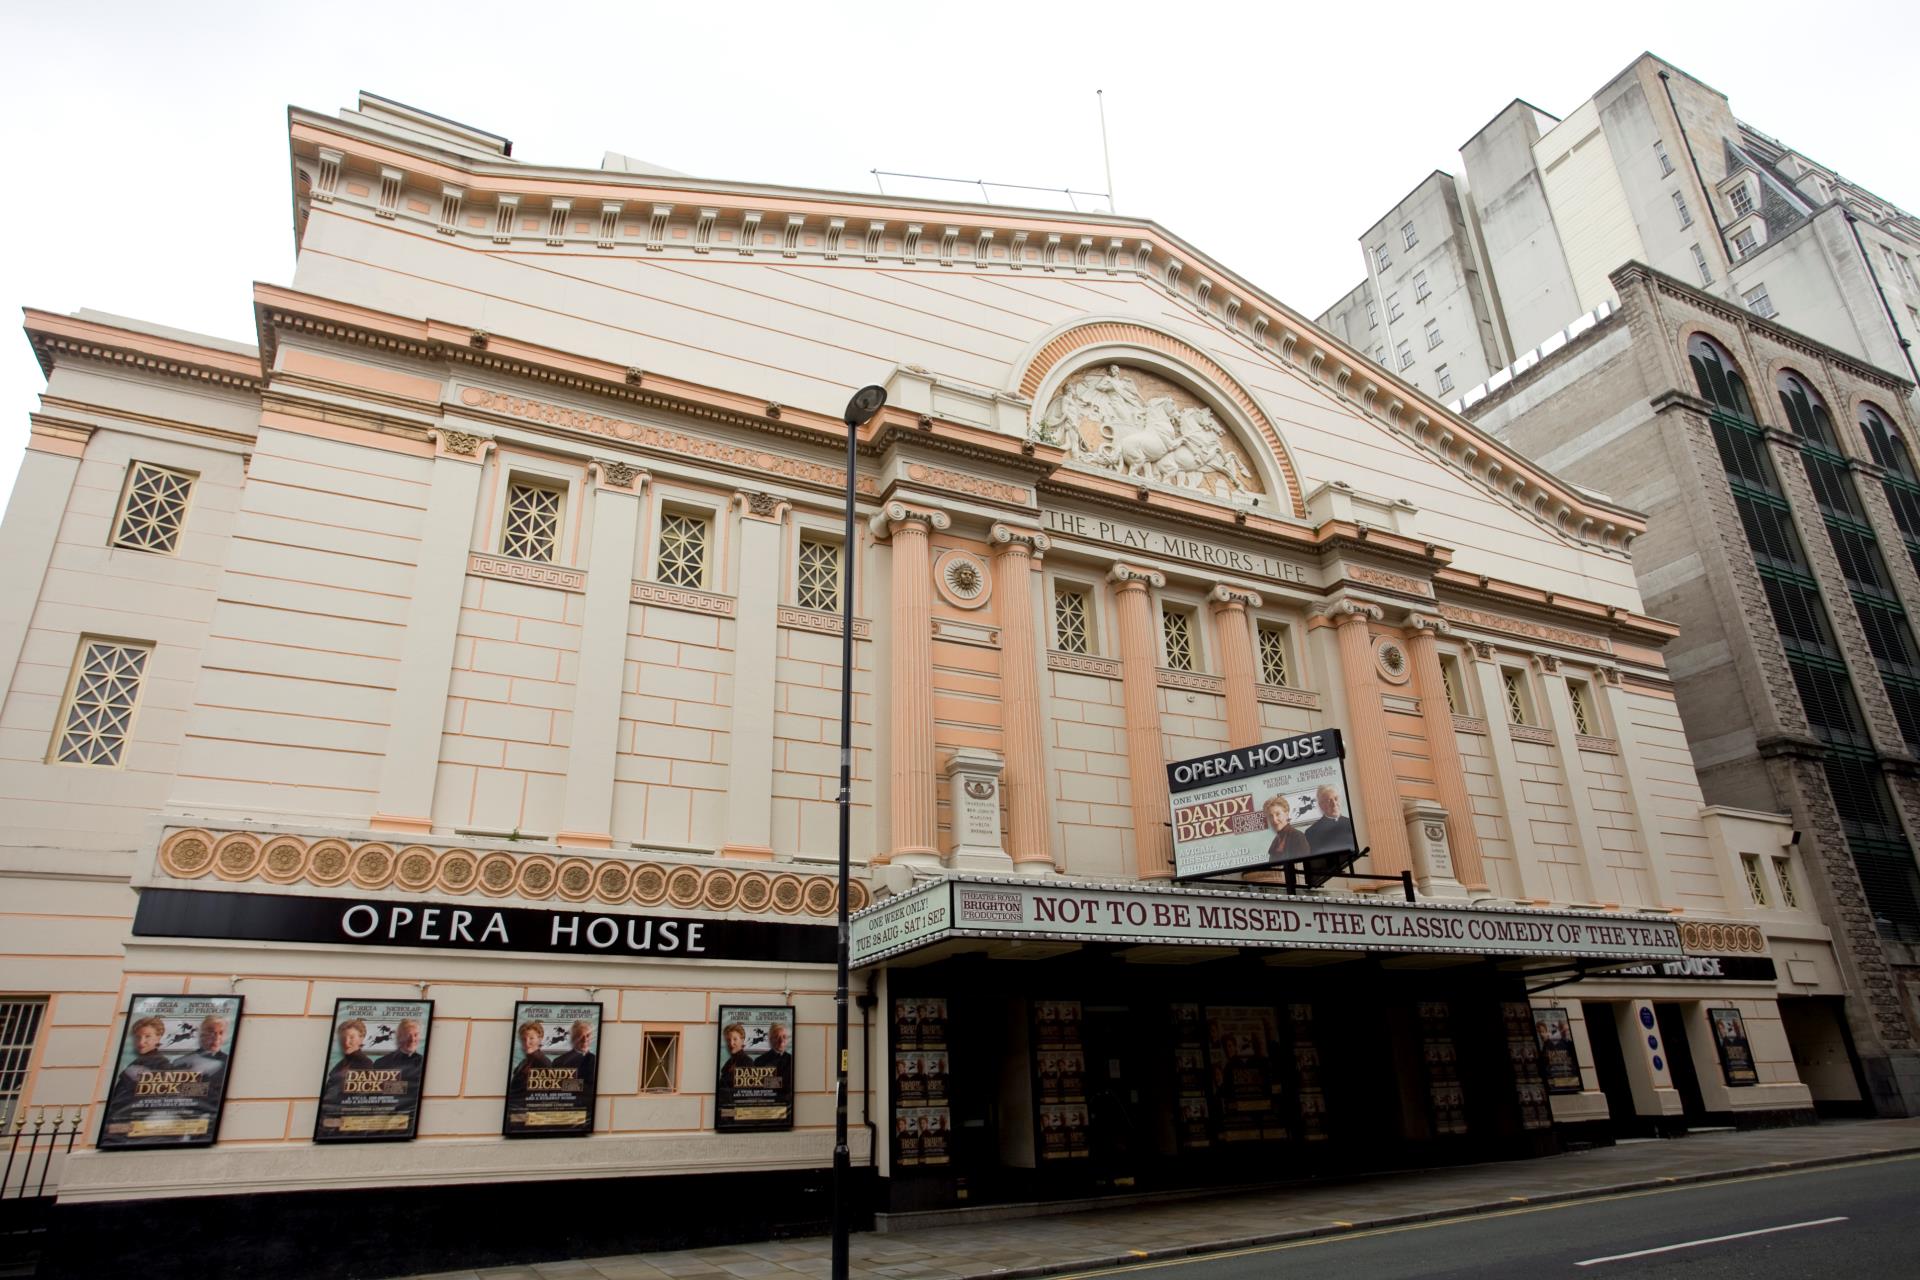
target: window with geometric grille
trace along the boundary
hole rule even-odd
[[[676,1032],[649,1032],[644,1034],[640,1087],[642,1092],[673,1092],[677,1090],[678,1050],[681,1036]]]
[[[1751,900],[1754,904],[1764,907],[1768,905],[1768,896],[1760,858],[1753,854],[1742,854],[1741,858],[1746,886]]]
[[[1786,858],[1775,858],[1773,862],[1782,904],[1789,909],[1797,909],[1799,905],[1791,874],[1790,860]]]
[[[1458,661],[1451,655],[1441,655],[1440,664],[1443,686],[1449,712],[1456,715],[1468,715],[1468,704],[1465,698]]]
[[[1190,613],[1165,606],[1162,611],[1165,664],[1171,670],[1190,672],[1197,670],[1193,619]]]
[[[1597,735],[1596,720],[1591,709],[1591,694],[1585,681],[1569,680],[1567,686],[1575,730],[1578,734],[1592,736]]]
[[[29,1066],[46,1005],[45,998],[11,998],[0,1001],[0,1132],[10,1131],[13,1114],[24,1091]]]
[[[54,745],[48,756],[51,762],[116,768],[122,761],[137,707],[144,671],[151,654],[151,645],[110,640],[82,638]]]
[[[1083,589],[1062,584],[1055,587],[1054,598],[1054,619],[1055,647],[1062,652],[1078,654],[1092,653],[1090,609],[1087,592]]]
[[[1503,669],[1502,677],[1508,722],[1515,725],[1528,725],[1532,723],[1529,695],[1524,674],[1514,669]]]
[[[669,511],[662,517],[655,575],[658,581],[672,585],[698,589],[705,585],[711,525],[709,520],[700,516]]]
[[[832,612],[840,611],[841,569],[840,545],[836,543],[803,534],[799,545],[797,603],[803,608]]]
[[[176,551],[194,478],[191,474],[134,461],[129,468],[124,496],[113,528],[112,546],[166,554]]]
[[[506,511],[502,534],[501,553],[510,557],[551,564],[557,559],[562,493],[557,487],[529,482],[515,477],[508,484]]]
[[[1259,659],[1262,683],[1284,687],[1291,683],[1289,676],[1288,649],[1286,628],[1278,624],[1263,622],[1258,627]]]

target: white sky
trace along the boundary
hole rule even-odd
[[[293,258],[284,108],[290,103],[331,113],[367,89],[512,138],[516,158],[592,168],[609,148],[702,176],[871,191],[873,168],[1092,190],[1105,188],[1094,90],[1104,88],[1119,210],[1153,218],[1310,317],[1363,278],[1357,236],[1433,168],[1458,169],[1457,147],[1515,96],[1562,116],[1648,49],[1728,95],[1736,115],[1911,210],[1920,206],[1911,146],[1919,9],[1912,1],[1718,5],[1614,0],[1610,3],[1355,5],[1179,3],[1061,6],[993,0],[916,9],[896,4],[370,4],[19,3],[0,10],[0,118],[10,179],[0,200],[0,306],[103,310],[252,342],[251,281],[288,282]],[[0,492],[10,492],[42,378],[23,335],[0,339]],[[969,199],[967,188],[917,188]]]

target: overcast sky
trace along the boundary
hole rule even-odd
[[[1648,49],[1728,95],[1736,115],[1909,209],[1920,208],[1912,135],[1918,9],[1911,1],[1724,5],[1660,3],[1343,5],[1179,3],[902,5],[491,3],[95,3],[6,5],[0,16],[0,111],[10,178],[0,203],[0,303],[66,312],[85,306],[252,342],[251,281],[289,282],[293,258],[284,108],[290,103],[333,113],[364,88],[512,138],[518,159],[591,168],[611,149],[698,175],[871,192],[874,168],[1097,191],[1105,188],[1095,90],[1104,89],[1118,210],[1155,219],[1299,311],[1314,316],[1363,277],[1356,237],[1433,168],[1457,170],[1457,147],[1515,96],[1562,116]],[[43,377],[17,330],[0,345],[0,492],[10,491]],[[916,189],[970,199],[966,187]]]

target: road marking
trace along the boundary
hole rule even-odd
[[[1786,1231],[1833,1224],[1847,1221],[1848,1217],[1840,1216],[1783,1225],[1679,1243],[1627,1253],[1578,1261],[1575,1266],[1584,1267],[1625,1260]]]

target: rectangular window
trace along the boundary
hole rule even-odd
[[[1262,681],[1267,684],[1284,686],[1291,684],[1288,662],[1288,651],[1286,629],[1278,624],[1262,622],[1258,627],[1259,657]]]
[[[1087,654],[1091,652],[1091,621],[1087,593],[1080,588],[1056,585],[1054,598],[1055,647],[1064,653]]]
[[[1799,906],[1791,875],[1790,859],[1778,856],[1773,861],[1782,904],[1789,909],[1795,909]]]
[[[1165,665],[1172,670],[1192,672],[1197,670],[1193,617],[1185,611],[1163,606],[1163,637],[1165,652]]]
[[[1436,348],[1442,343],[1442,337],[1436,321],[1429,320],[1426,324],[1424,329],[1427,349],[1431,350]]]
[[[1443,364],[1437,367],[1435,371],[1438,382],[1438,389],[1442,394],[1451,391],[1454,385],[1453,379],[1448,366]]]
[[[1707,257],[1698,243],[1691,246],[1691,252],[1701,277],[1702,285],[1710,285],[1715,281]]]
[[[1679,219],[1679,226],[1683,229],[1691,226],[1693,221],[1691,214],[1684,197],[1683,193],[1677,191],[1672,193],[1671,197]]]
[[[655,577],[661,582],[676,586],[699,589],[705,585],[711,526],[710,521],[703,516],[669,511],[662,517]]]
[[[1916,277],[1910,259],[1903,255],[1899,258],[1901,274],[1908,288],[1911,289],[1916,287]]]
[[[1398,368],[1405,371],[1414,361],[1409,340],[1403,340],[1397,343]]]
[[[1398,300],[1397,293],[1387,294],[1388,319],[1390,323],[1400,320],[1403,316],[1403,312]]]
[[[1567,684],[1575,730],[1579,735],[1595,735],[1594,719],[1590,710],[1590,695],[1586,682],[1569,680]]]
[[[1452,655],[1441,655],[1440,660],[1442,680],[1448,708],[1451,714],[1462,715],[1468,714],[1468,705],[1464,696],[1458,662]]]
[[[109,767],[120,766],[129,738],[151,645],[82,637],[49,762]]]
[[[1416,301],[1422,301],[1429,297],[1432,291],[1427,279],[1427,273],[1422,270],[1416,272],[1413,278],[1416,296]]]
[[[10,1130],[14,1112],[24,1091],[28,1069],[46,1005],[44,998],[10,998],[0,1002],[0,1133]]]
[[[1773,318],[1777,313],[1770,299],[1765,284],[1761,283],[1746,292],[1742,297],[1751,312],[1763,318]]]
[[[1757,235],[1752,228],[1744,228],[1733,236],[1733,243],[1742,258],[1750,256],[1758,249]]]
[[[1376,346],[1374,350],[1374,356],[1375,362],[1383,367],[1387,364],[1385,346]]]
[[[111,544],[116,547],[167,554],[176,551],[194,478],[191,474],[136,461],[129,466],[125,492],[113,529]]]
[[[1729,192],[1730,205],[1735,216],[1741,217],[1753,212],[1753,202],[1751,188],[1743,181]]]
[[[1508,722],[1518,726],[1531,724],[1530,701],[1523,673],[1514,669],[1503,669],[1502,678]]]
[[[1747,890],[1753,903],[1763,907],[1769,905],[1767,891],[1759,857],[1753,854],[1742,854],[1741,858]]]
[[[1414,224],[1410,221],[1402,225],[1402,231],[1405,248],[1410,250],[1415,247],[1418,242],[1417,235]]]
[[[557,487],[514,477],[508,485],[506,513],[502,531],[501,553],[507,556],[546,563],[557,560],[559,530],[563,496]]]
[[[678,1051],[680,1036],[678,1032],[646,1032],[643,1039],[643,1054],[640,1083],[642,1092],[673,1092],[677,1090]]]
[[[1391,259],[1386,247],[1382,245],[1374,249],[1374,254],[1377,270],[1383,272],[1391,266]]]
[[[1379,322],[1376,305],[1370,293],[1365,299],[1365,306],[1369,329],[1377,327]]]
[[[841,608],[842,567],[839,543],[804,534],[800,539],[797,572],[797,602],[801,608],[837,613]]]
[[[1674,172],[1674,167],[1662,141],[1657,139],[1653,144],[1662,177],[1670,175]]]

